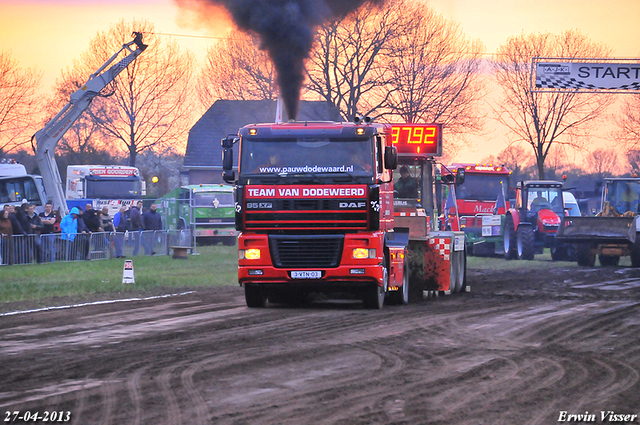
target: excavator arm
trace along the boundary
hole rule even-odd
[[[36,139],[36,157],[47,195],[53,202],[54,209],[59,209],[62,215],[69,214],[64,193],[64,186],[55,159],[55,149],[59,141],[80,116],[90,105],[93,99],[123,70],[132,62],[146,49],[147,45],[142,43],[142,33],[134,32],[134,39],[130,42],[125,44],[96,71],[83,86],[70,96],[70,100],[57,115],[32,137]],[[124,49],[129,53],[123,59],[109,67]]]

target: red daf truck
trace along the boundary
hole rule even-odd
[[[502,253],[502,238],[499,232],[501,222],[497,215],[504,214],[509,208],[508,195],[510,171],[507,167],[491,164],[456,163],[441,167],[441,176],[445,177],[456,173],[458,169],[465,168],[465,183],[456,188],[454,204],[456,213],[460,220],[451,220],[452,230],[463,230],[466,235],[467,250],[469,255],[493,255]],[[444,212],[448,213],[446,205],[449,194],[445,189],[441,202]]]
[[[366,118],[353,122],[298,122],[253,124],[241,128],[238,133],[222,140],[224,180],[235,183],[236,228],[240,231],[238,280],[244,289],[248,307],[264,307],[268,301],[301,301],[311,293],[351,293],[362,297],[365,308],[380,309],[386,301],[402,304],[409,302],[409,285],[414,285],[413,293],[423,295],[423,291],[455,291],[464,274],[464,234],[460,232],[434,232],[433,207],[424,208],[418,199],[408,200],[397,208],[403,211],[402,217],[394,211],[393,174],[400,158],[414,165],[420,174],[421,193],[433,204],[432,152],[441,152],[441,126],[411,126],[412,130],[401,130],[397,125],[375,124]],[[239,166],[237,178],[232,169],[233,145],[239,146]],[[462,243],[455,244],[456,236],[462,236]],[[410,157],[403,153],[407,148],[411,151]]]

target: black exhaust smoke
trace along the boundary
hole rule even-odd
[[[304,80],[304,61],[308,56],[313,44],[316,27],[332,17],[344,16],[366,3],[373,5],[381,4],[385,0],[200,0],[200,2],[222,5],[229,11],[238,27],[242,30],[256,33],[260,37],[263,49],[267,51],[276,68],[278,85],[289,119],[297,119],[301,87]],[[181,5],[192,3],[188,0],[176,0]]]

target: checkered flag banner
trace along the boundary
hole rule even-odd
[[[628,62],[612,62],[602,59],[597,62],[588,62],[584,59],[579,58],[580,62],[570,62],[572,59],[534,58],[531,66],[535,72],[535,87],[531,87],[533,91],[573,91],[596,92],[621,92],[638,93],[640,89],[640,60],[624,60]]]

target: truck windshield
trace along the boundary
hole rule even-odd
[[[355,177],[372,177],[374,172],[373,149],[373,140],[357,140],[341,138],[316,138],[312,139],[294,138],[270,139],[251,139],[245,138],[241,143],[240,175],[249,175],[253,177],[262,175],[314,174],[323,173],[348,174]]]
[[[141,182],[138,180],[116,180],[112,179],[104,180],[92,180],[86,179],[86,197],[92,199],[92,198],[105,199],[133,199],[141,197]]]
[[[506,197],[507,178],[509,177],[500,175],[478,174],[467,173],[465,177],[464,183],[457,187],[456,190],[457,199],[485,201],[496,201],[501,191],[504,187],[504,193]]]
[[[640,191],[640,182],[634,181],[612,181],[607,183],[607,199],[620,215],[628,211],[632,211],[634,213],[638,213],[638,202]]]
[[[38,190],[39,187],[31,176],[26,176],[22,177],[18,177],[0,178],[0,203],[19,203],[26,199],[29,202],[39,206],[43,205]]]
[[[198,207],[232,207],[234,206],[234,197],[232,193],[195,193],[195,206]]]

